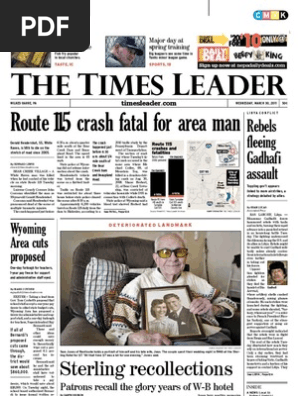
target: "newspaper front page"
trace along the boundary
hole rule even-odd
[[[290,26],[289,9],[272,8],[271,4],[208,1],[179,4],[153,1],[147,4],[115,2],[105,6],[93,0],[91,4],[91,43],[86,52],[21,52],[1,53],[2,79],[1,107],[4,142],[4,199],[2,203],[4,223],[5,275],[3,289],[5,296],[5,394],[13,396],[61,396],[126,395],[275,396],[294,393],[295,265],[291,249],[294,236],[290,190],[295,183],[293,160],[295,143],[294,82],[294,36]]]

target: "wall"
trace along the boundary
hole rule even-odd
[[[232,265],[233,260],[235,255],[241,253],[241,236],[240,232],[208,232],[206,236],[207,237],[208,251],[209,249],[208,256],[210,283],[224,292],[226,292],[228,282],[231,269],[233,269],[233,278],[241,279],[240,269],[237,268],[235,264]],[[206,273],[204,273],[205,277]]]

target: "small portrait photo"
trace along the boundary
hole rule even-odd
[[[269,285],[287,285],[288,283],[288,261],[274,261],[270,260],[272,261],[267,261],[268,274],[267,283]]]
[[[105,49],[105,67],[145,67],[145,36],[106,36]]]
[[[11,67],[16,68],[26,68],[51,67],[51,53],[49,52],[11,52]]]
[[[173,287],[168,287],[146,288],[141,289],[142,299],[142,315],[143,329],[153,333],[161,333],[172,339],[197,339],[201,340],[206,338],[201,322],[201,320],[198,316],[191,313],[189,307],[192,299],[190,289],[188,286],[175,286]]]

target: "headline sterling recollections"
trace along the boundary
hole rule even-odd
[[[185,375],[189,376],[193,375],[198,376],[225,376],[225,375],[229,376],[233,374],[233,367],[230,365],[223,366],[219,365],[204,365],[202,361],[185,366],[177,365],[172,361],[166,361],[162,364],[157,366],[151,365],[147,366],[143,365],[132,365],[128,366],[130,376],[140,375],[141,376],[152,376],[156,375],[163,376],[181,376]],[[60,375],[69,376],[67,375],[93,376],[114,376],[118,381],[125,378],[124,372],[126,368],[125,364],[115,366],[111,365],[107,365],[103,362],[94,361],[94,364],[90,365],[79,365],[75,362],[67,361],[62,361],[60,364]]]

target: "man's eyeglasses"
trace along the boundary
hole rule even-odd
[[[167,248],[165,248],[157,251],[158,256],[161,258],[170,258],[173,252],[177,258],[183,258],[187,256],[188,254],[188,249],[186,248],[177,248],[172,250]]]

